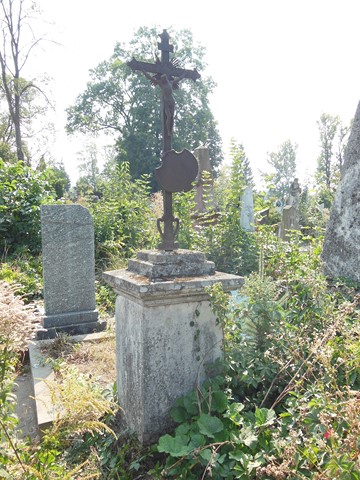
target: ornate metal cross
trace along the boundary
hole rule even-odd
[[[162,92],[162,112],[163,134],[162,157],[162,165],[156,169],[156,179],[163,189],[163,217],[157,220],[157,225],[162,241],[157,247],[161,250],[172,251],[178,249],[178,244],[175,239],[179,226],[179,220],[173,216],[172,193],[191,189],[191,183],[197,176],[197,163],[195,158],[189,151],[183,150],[180,154],[172,150],[171,142],[173,131],[175,102],[173,96],[173,90],[177,88],[179,83],[182,79],[191,79],[195,82],[200,76],[196,69],[192,70],[180,68],[176,62],[171,62],[170,55],[173,51],[173,46],[169,42],[170,37],[167,31],[163,30],[159,35],[161,40],[158,44],[162,59],[152,63],[137,61],[134,57],[127,65],[134,71],[140,71],[154,84],[159,86]]]

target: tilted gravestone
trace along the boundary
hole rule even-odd
[[[43,263],[45,315],[42,320],[43,331],[38,332],[38,338],[54,338],[58,333],[83,334],[101,330],[106,325],[98,320],[98,315],[95,304],[95,271],[94,248],[94,233],[93,220],[89,212],[85,207],[78,205],[43,205],[41,210],[42,247]]]
[[[331,277],[346,277],[360,282],[360,246],[360,102],[359,102],[348,143],[345,151],[344,162],[341,173],[341,178],[332,208],[324,242],[322,257],[324,264],[325,273]]]
[[[279,226],[278,237],[286,241],[289,237],[289,231],[293,230],[300,230],[300,217],[299,206],[301,189],[297,178],[296,177],[290,186],[290,194],[282,211],[282,220]]]

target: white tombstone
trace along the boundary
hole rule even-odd
[[[253,232],[255,229],[254,209],[253,194],[251,187],[246,187],[242,196],[241,202],[240,225],[245,231]]]

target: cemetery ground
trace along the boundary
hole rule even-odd
[[[98,354],[94,353],[95,365],[87,372],[90,347],[69,345],[65,337],[54,341],[53,366],[61,366],[59,377],[61,381],[53,391],[56,398],[61,400],[63,414],[42,436],[31,440],[18,436],[13,410],[16,400],[11,393],[14,377],[19,370],[19,351],[25,351],[29,335],[28,319],[32,314],[10,288],[1,283],[1,325],[7,336],[1,336],[1,415],[2,445],[0,457],[0,471],[3,478],[36,479],[95,478],[112,479],[173,478],[186,479],[217,478],[236,479],[359,479],[360,406],[359,285],[348,281],[330,281],[321,274],[321,237],[308,238],[298,233],[286,242],[279,242],[269,231],[257,232],[260,254],[259,273],[249,274],[239,302],[231,306],[228,298],[217,285],[209,293],[215,314],[223,324],[225,334],[224,361],[212,367],[213,379],[179,400],[172,413],[176,428],[160,438],[157,444],[144,448],[121,425],[121,409],[116,403],[113,389],[96,383],[104,373]],[[110,302],[103,285],[98,284],[104,303]],[[95,373],[96,364],[101,372]],[[100,356],[106,356],[101,348]]]

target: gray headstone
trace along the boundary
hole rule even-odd
[[[253,232],[255,230],[254,223],[255,223],[254,216],[254,211],[253,192],[251,187],[246,187],[243,193],[241,201],[240,225],[244,230]]]
[[[39,338],[52,338],[59,332],[74,334],[87,333],[101,329],[103,325],[98,322],[98,315],[95,305],[95,273],[93,220],[88,210],[80,205],[46,205],[41,207],[42,251],[43,259],[44,293],[45,315],[43,319],[43,326],[47,331],[38,333]]]
[[[332,208],[324,242],[322,257],[324,264],[326,274],[332,277],[336,277],[340,276],[347,277],[359,282],[360,280],[360,102],[357,109],[349,140],[345,151],[340,183],[338,187]]]
[[[283,209],[282,215],[282,219],[281,223],[279,227],[279,231],[278,235],[281,239],[285,240],[288,238],[288,234],[289,230],[299,230],[298,213],[297,209],[291,205],[286,205]]]

